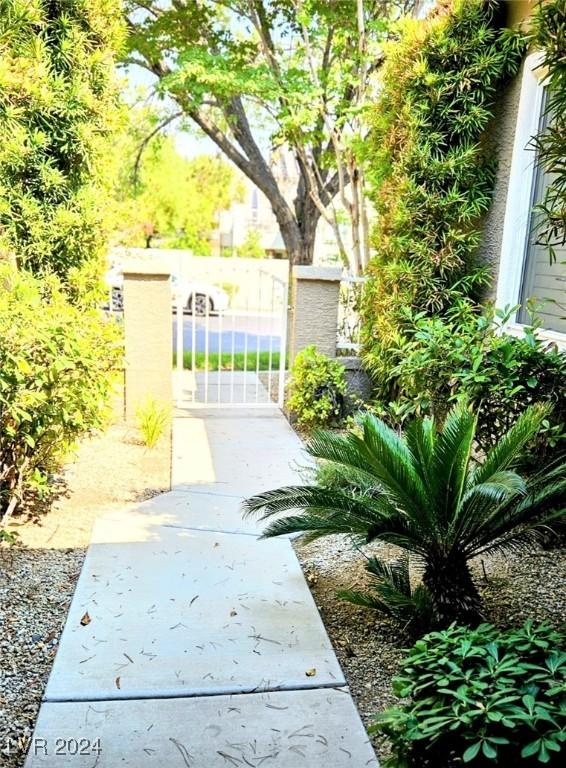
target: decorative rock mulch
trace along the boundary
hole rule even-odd
[[[402,648],[410,646],[411,640],[404,636],[397,625],[375,612],[355,606],[337,599],[336,591],[353,586],[362,589],[366,580],[363,554],[352,549],[344,537],[334,536],[303,546],[297,541],[294,545],[351,690],[365,725],[369,725],[374,714],[397,702],[390,685],[403,655]],[[473,564],[474,575],[484,601],[486,620],[504,627],[516,626],[530,618],[538,622],[548,621],[558,627],[566,621],[566,597],[564,591],[564,580],[566,572],[566,549],[545,550],[537,548],[531,552],[493,555]],[[372,551],[385,559],[395,559],[398,553],[395,548],[377,545]],[[373,742],[379,757],[384,758],[388,749],[384,738],[376,737]]]

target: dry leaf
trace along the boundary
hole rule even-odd
[[[91,619],[87,611],[83,616],[80,621],[81,626],[87,626],[91,621]]]
[[[121,677],[119,675],[115,680],[116,687],[119,689],[121,688],[120,681],[121,681]]]
[[[306,673],[305,673],[307,677],[312,677],[316,676],[316,669],[314,668],[307,670]]]
[[[230,616],[233,617],[238,615],[236,610],[234,609],[233,608],[230,612]]]

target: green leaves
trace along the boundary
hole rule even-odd
[[[369,569],[373,577],[373,595],[360,595],[355,590],[348,593],[348,598],[395,614],[406,623],[412,613],[426,617],[433,626],[445,626],[455,619],[466,623],[477,619],[480,600],[469,573],[468,560],[485,551],[518,546],[531,541],[534,531],[562,515],[566,485],[566,465],[560,463],[535,477],[525,478],[513,469],[525,446],[541,426],[546,410],[537,406],[528,409],[513,428],[478,466],[471,457],[477,423],[476,415],[464,403],[453,407],[439,431],[431,419],[416,418],[402,437],[373,415],[360,416],[356,429],[344,435],[316,431],[308,446],[309,454],[323,464],[318,484],[275,489],[248,499],[243,506],[247,514],[260,514],[264,520],[291,510],[294,515],[269,523],[263,535],[274,536],[292,532],[303,533],[308,540],[341,532],[368,544],[376,540],[396,545],[407,554],[416,555],[423,572],[421,591],[413,590],[406,577],[406,568],[386,569],[371,559]],[[492,646],[485,646],[496,661]]]
[[[119,332],[114,322],[103,321],[98,310],[80,309],[69,303],[53,276],[39,281],[24,272],[18,273],[6,265],[0,266],[0,520],[12,502],[16,510],[32,509],[35,514],[47,508],[54,490],[49,478],[56,471],[74,442],[88,430],[102,426],[105,420],[107,401],[113,389],[114,373],[120,362]]]
[[[115,167],[110,148],[120,117],[119,97],[114,72],[114,57],[122,39],[121,4],[116,0],[89,0],[85,3],[64,3],[52,8],[35,0],[0,0],[0,187],[2,199],[0,206],[0,250],[15,254],[19,264],[37,273],[53,271],[64,279],[71,268],[106,256],[109,219],[106,208]]]
[[[289,386],[288,409],[297,416],[297,424],[307,429],[328,425],[339,420],[344,414],[344,397],[346,392],[345,369],[340,363],[317,352],[313,345],[300,351],[294,361]]]
[[[499,765],[534,764],[530,757],[543,764],[562,765],[560,752],[566,737],[566,670],[558,661],[566,638],[546,625],[536,626],[529,622],[523,628],[504,632],[486,623],[473,630],[452,625],[448,630],[427,635],[410,650],[399,676],[393,681],[397,695],[410,700],[402,706],[387,710],[378,716],[372,729],[384,732],[393,744],[394,754],[391,765],[407,763],[417,765],[426,759],[426,764],[457,765],[459,760],[472,765]]]
[[[398,390],[398,379],[390,371],[403,356],[403,346],[412,325],[405,310],[443,317],[463,299],[477,303],[481,289],[490,279],[477,258],[482,217],[489,208],[495,180],[495,159],[485,136],[493,117],[498,94],[510,76],[517,73],[525,43],[522,37],[501,28],[501,17],[496,4],[488,0],[460,0],[442,5],[442,12],[423,20],[406,21],[400,28],[399,39],[386,47],[379,94],[370,118],[372,129],[367,175],[373,182],[373,198],[379,216],[373,239],[376,254],[368,269],[370,281],[365,297],[363,333],[364,356],[385,402]]]

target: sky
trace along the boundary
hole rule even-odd
[[[191,158],[197,155],[208,154],[217,155],[219,150],[212,141],[205,136],[197,129],[190,132],[180,130],[173,125],[169,133],[174,136],[177,148],[180,154],[185,157]],[[138,66],[129,66],[121,71],[121,75],[126,77],[127,82],[133,91],[139,88],[151,89],[155,81],[155,77],[148,71]]]

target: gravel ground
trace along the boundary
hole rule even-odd
[[[100,514],[138,502],[170,487],[170,446],[166,439],[150,453],[138,442],[136,432],[122,423],[116,423],[106,433],[84,441],[79,448],[75,459],[64,470],[68,492],[39,523],[15,521],[12,530],[18,531],[20,546],[0,549],[0,764],[4,768],[16,768],[22,766],[40,702],[89,541],[92,524]]]
[[[298,543],[294,545],[326,627],[337,653],[365,726],[371,722],[372,716],[395,702],[391,689],[391,679],[398,669],[403,647],[410,645],[410,640],[400,632],[399,626],[376,613],[338,600],[336,596],[337,590],[353,586],[363,588],[365,581],[364,556],[351,549],[344,537],[334,536],[303,546]],[[558,627],[566,621],[566,597],[564,591],[564,577],[566,573],[566,550],[536,550],[528,554],[495,555],[473,564],[473,571],[484,601],[486,619],[503,627],[517,626],[529,618],[539,621],[547,620]],[[395,559],[399,552],[393,547],[378,545],[371,551],[384,559]],[[378,737],[373,741],[379,758],[387,754],[387,743]]]

